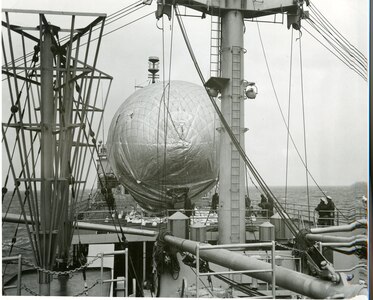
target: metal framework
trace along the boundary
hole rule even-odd
[[[93,153],[97,150],[95,134],[100,130],[103,114],[111,84],[112,77],[96,68],[104,24],[106,15],[68,12],[34,11],[7,9],[2,11],[3,87],[3,120],[8,120],[2,124],[3,150],[3,170],[8,170],[3,187],[3,200],[8,188],[13,191],[12,199],[18,198],[36,264],[40,267],[49,270],[55,267],[56,257],[62,262],[61,266],[66,267],[73,233],[74,207],[81,198],[93,160]],[[41,295],[50,295],[50,274],[39,273],[39,291]],[[94,119],[96,113],[100,114],[98,120]],[[31,221],[27,220],[26,215],[30,217]]]

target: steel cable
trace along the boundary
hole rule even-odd
[[[307,149],[306,130],[306,126],[305,107],[304,98],[303,73],[303,69],[302,50],[301,37],[299,37],[299,47],[300,69],[300,73],[301,91],[302,109],[303,131],[304,156],[305,163],[306,177],[307,202],[308,204],[308,219],[309,225],[311,224],[310,209],[310,196],[309,191],[308,170]]]
[[[365,56],[342,35],[339,31],[335,29],[322,13],[312,4],[309,7],[311,12],[313,13],[313,18],[306,19],[307,23],[317,32],[322,36],[329,45],[333,48],[336,53],[334,53],[331,49],[327,48],[330,51],[336,56],[345,64],[351,69],[357,73],[365,80],[367,76],[367,60]],[[316,37],[311,34],[311,35],[325,47]],[[306,31],[310,33],[307,29]]]
[[[338,49],[338,46],[330,41],[326,35],[326,34],[321,31],[313,21],[307,20],[307,23],[325,39],[329,44],[336,52],[332,53],[336,56],[348,67],[359,75],[366,81],[367,79],[366,80],[365,70],[363,71],[359,70],[358,66],[346,57],[346,54],[340,49]],[[331,51],[333,50],[329,49],[327,50]]]
[[[360,51],[354,46],[337,30],[326,18],[317,8],[311,1],[309,6],[312,12],[319,17],[319,19],[323,20],[323,21],[329,29],[331,31],[332,31],[344,42],[347,47],[348,48],[358,56],[363,62],[367,63],[367,58],[363,55],[364,54]]]
[[[290,127],[290,123],[291,103],[291,96],[292,76],[292,70],[293,50],[293,31],[294,29],[292,27],[291,32],[291,37],[290,58],[289,74],[288,99],[288,112],[287,125],[289,129]],[[288,129],[287,134],[287,139],[286,156],[286,160],[285,181],[285,211],[287,207],[287,197],[288,179],[289,159],[289,137],[290,133]]]

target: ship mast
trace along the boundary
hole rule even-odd
[[[244,71],[244,59],[243,36],[244,23],[241,11],[235,9],[240,4],[239,1],[232,1],[228,10],[222,17],[221,76],[230,80],[221,90],[221,110],[231,128],[234,135],[241,145],[244,145],[244,90],[242,86]],[[245,228],[245,204],[244,200],[245,188],[245,167],[237,149],[233,145],[227,132],[224,129],[220,131],[220,157],[219,190],[220,194],[219,213],[219,221],[218,225],[219,233],[219,243],[223,244],[238,243],[244,243],[246,231]]]
[[[41,196],[40,207],[41,239],[41,264],[43,268],[48,268],[52,265],[50,263],[52,251],[48,248],[54,244],[53,237],[50,233],[54,229],[50,227],[51,222],[52,180],[54,176],[54,167],[52,162],[54,154],[55,139],[52,132],[55,127],[55,121],[54,114],[55,110],[53,84],[53,66],[52,39],[52,26],[47,25],[42,27],[43,35],[41,42],[40,52],[41,62],[41,125]],[[48,273],[39,272],[39,291],[41,295],[50,295],[50,283],[51,279]]]
[[[215,0],[209,1],[198,0],[194,1],[186,0],[175,1],[158,1],[158,7],[156,15],[158,18],[164,14],[170,15],[171,7],[174,3],[194,9],[203,13],[221,17],[221,47],[220,52],[221,58],[220,67],[221,77],[212,77],[206,82],[205,86],[216,95],[217,90],[221,95],[221,112],[238,142],[244,148],[244,109],[245,89],[248,83],[244,79],[244,55],[245,51],[243,39],[244,35],[244,19],[257,17],[279,13],[289,12],[288,17],[288,25],[298,23],[300,19],[300,8],[303,3],[302,0],[297,1],[291,0],[265,1],[242,0],[222,1]],[[218,212],[219,244],[245,243],[245,165],[237,149],[233,144],[227,132],[224,128],[220,130],[220,138],[219,208]]]

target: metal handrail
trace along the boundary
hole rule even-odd
[[[3,289],[8,289],[16,287],[17,289],[17,295],[21,295],[21,286],[22,268],[22,255],[20,254],[16,256],[7,257],[3,257],[2,259],[2,262],[12,261],[14,260],[18,260],[17,280],[17,285],[15,286],[3,286]]]
[[[357,269],[362,269],[367,270],[367,266],[364,264],[359,264],[347,269],[339,269],[335,271],[338,272],[351,272]]]
[[[99,255],[101,260],[100,275],[100,283],[101,295],[104,296],[103,285],[105,283],[110,283],[114,282],[123,281],[125,282],[125,297],[128,297],[128,249],[124,249],[126,250],[121,250],[110,252],[104,253],[100,253]],[[125,278],[123,279],[113,279],[103,280],[103,262],[104,256],[111,256],[120,255],[122,254],[126,255],[125,256]]]
[[[103,287],[103,283],[109,283],[121,281],[125,281],[125,297],[128,297],[128,249],[124,249],[126,250],[122,250],[104,253],[99,254],[101,261],[100,273],[100,277],[101,295],[104,296]],[[125,254],[125,279],[113,279],[103,280],[103,258],[106,256],[111,256]],[[21,294],[22,283],[21,277],[22,279],[22,255],[20,254],[16,256],[6,257],[2,257],[2,262],[6,262],[11,261],[18,260],[17,284],[18,285],[3,286],[3,290],[8,289],[17,288],[17,295],[20,296]]]
[[[199,284],[200,276],[208,276],[216,274],[216,275],[223,274],[236,274],[255,273],[268,272],[272,272],[272,297],[275,298],[276,294],[276,285],[275,270],[276,266],[275,261],[275,251],[276,253],[275,245],[275,241],[263,243],[237,244],[215,245],[200,245],[200,243],[197,243],[196,250],[196,297],[199,298]],[[271,263],[272,269],[256,270],[248,270],[230,271],[216,272],[200,273],[199,269],[200,265],[200,250],[228,249],[243,248],[256,248],[259,247],[271,247]]]

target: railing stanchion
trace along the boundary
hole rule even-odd
[[[275,261],[276,260],[275,253],[275,241],[272,241],[272,291],[273,299],[277,298],[276,297],[276,286],[275,269],[276,264]]]
[[[199,242],[198,244],[197,242],[196,251],[196,275],[197,273],[196,280],[196,298],[200,297],[199,296],[199,279],[200,273],[199,275],[200,264],[199,260],[200,252],[199,254],[200,248]]]
[[[100,253],[101,262],[100,273],[100,282],[101,296],[104,296],[103,291],[103,257],[104,257],[103,253]]]
[[[126,248],[125,251],[125,297],[128,297],[128,248]]]
[[[18,268],[17,285],[17,295],[21,295],[21,282],[22,278],[21,280],[22,274],[22,256],[20,253],[18,256]]]

